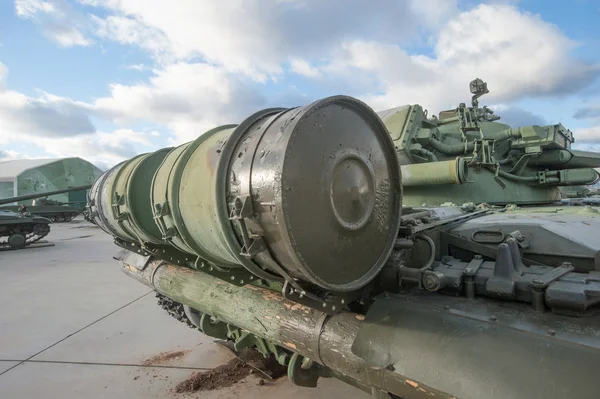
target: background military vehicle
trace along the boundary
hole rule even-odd
[[[50,233],[50,224],[54,221],[69,221],[76,216],[69,212],[69,210],[57,212],[57,211],[40,212],[37,206],[27,206],[24,208],[17,206],[1,206],[15,202],[46,197],[52,195],[74,191],[87,190],[92,185],[85,185],[66,189],[43,193],[26,195],[10,198],[0,199],[0,250],[13,249],[21,249],[34,243],[39,241]],[[51,217],[45,217],[41,215],[48,215]],[[82,213],[79,209],[76,213]],[[45,206],[41,206],[42,211]]]
[[[261,110],[238,125],[220,126],[201,135],[193,142],[137,156],[108,170],[95,182],[89,194],[89,217],[123,249],[119,257],[124,273],[155,289],[160,303],[174,317],[212,337],[230,341],[236,350],[249,347],[287,366],[289,380],[301,386],[316,387],[320,378],[336,377],[380,398],[538,398],[559,397],[598,398],[596,365],[600,363],[600,318],[595,312],[600,301],[600,214],[592,207],[561,207],[556,187],[565,184],[587,184],[598,177],[591,167],[598,155],[569,151],[572,135],[561,126],[512,128],[490,121],[492,113],[486,108],[459,106],[450,116],[430,119],[415,105],[378,114],[354,97],[334,96],[298,108]],[[475,81],[471,90],[480,95],[483,82]],[[477,188],[491,183],[499,190]]]
[[[5,205],[17,202],[33,199],[32,205],[26,205],[27,211],[33,215],[44,217],[54,222],[68,222],[83,212],[85,203],[77,203],[75,204],[62,202],[46,198],[46,197],[57,194],[76,191],[81,191],[89,189],[92,185],[86,185],[67,189],[54,191],[41,194],[35,194],[19,196],[0,200],[0,210],[19,212],[20,205]]]
[[[49,234],[51,221],[46,218],[29,214],[23,214],[16,212],[4,210],[0,209],[0,250],[15,249],[20,249],[39,241]]]

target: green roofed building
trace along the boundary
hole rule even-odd
[[[103,173],[100,169],[86,160],[76,157],[68,158],[40,159],[28,159],[0,161],[0,199],[10,198],[18,196],[48,192],[91,184]],[[63,202],[85,202],[85,192],[80,191],[54,195],[48,198]],[[22,204],[31,205],[32,200],[18,202]]]

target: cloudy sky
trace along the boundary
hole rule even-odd
[[[378,110],[417,102],[435,113],[469,101],[468,82],[478,76],[486,81],[491,92],[482,100],[512,125],[562,123],[574,132],[578,148],[600,151],[600,4],[595,0],[558,1],[532,0],[219,0],[0,0],[0,158],[81,156],[104,168],[135,154],[188,141],[219,124],[237,123],[256,110],[272,106],[298,106],[327,95],[342,94],[356,96]]]

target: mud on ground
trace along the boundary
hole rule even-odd
[[[256,373],[261,377],[264,376],[271,379],[277,379],[286,374],[286,367],[279,364],[273,356],[264,359],[261,354],[252,350],[243,350],[239,355],[244,361],[239,358],[234,358],[227,363],[205,372],[194,372],[190,377],[176,385],[174,389],[175,393],[191,393],[199,391],[203,391],[214,390],[232,386],[238,382],[243,380],[251,374]],[[261,379],[258,385],[263,385],[265,381]],[[261,371],[257,373],[257,369]]]

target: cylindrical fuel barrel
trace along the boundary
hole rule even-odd
[[[93,215],[98,225],[105,231],[114,236],[126,241],[132,241],[144,245],[149,243],[160,244],[164,242],[161,232],[154,221],[151,203],[151,187],[155,173],[171,149],[165,148],[152,153],[141,154],[127,161],[121,163],[103,174],[95,183],[90,191],[90,197],[95,199],[92,208]]]
[[[238,125],[221,126],[203,134],[196,140],[173,149],[154,173],[150,191],[151,207],[155,224],[160,231],[162,241],[221,270],[242,267],[262,278],[280,280],[284,277],[303,280],[333,291],[350,291],[364,286],[381,270],[395,241],[400,220],[402,194],[400,169],[391,138],[377,114],[365,104],[351,97],[333,96],[302,107],[287,109],[269,109],[258,112]],[[95,202],[101,205],[100,213],[105,214],[119,197],[109,190],[100,190]],[[122,223],[109,223],[111,234],[124,238],[133,230]],[[141,217],[149,220],[147,203],[133,205]],[[120,172],[108,171],[103,186],[116,177]],[[144,229],[151,239],[157,236]],[[125,168],[124,164],[114,169]]]

